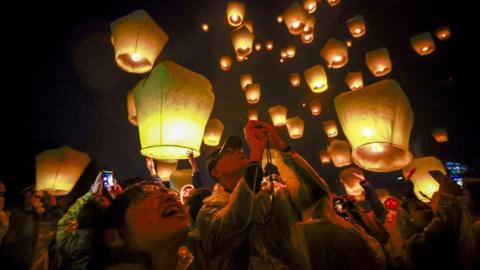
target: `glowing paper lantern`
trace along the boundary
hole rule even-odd
[[[350,165],[351,163],[351,156],[350,158],[351,150],[350,145],[347,141],[334,139],[336,140],[331,141],[329,145],[327,147],[327,152],[334,165],[337,167],[341,167]]]
[[[133,89],[127,93],[127,105],[128,119],[130,123],[134,126],[138,126],[136,111],[134,98],[133,93]]]
[[[290,138],[294,139],[298,139],[302,137],[303,137],[304,127],[304,122],[300,117],[296,116],[297,117],[288,118],[286,122],[287,128],[289,135]]]
[[[258,120],[258,110],[256,109],[249,109],[248,112],[248,119],[251,120]]]
[[[276,19],[278,23],[282,23],[283,21],[283,17],[280,15],[278,15]]]
[[[331,163],[330,157],[329,156],[327,152],[325,151],[327,150],[320,150],[319,153],[320,160],[322,164],[326,164]]]
[[[347,46],[348,47],[352,47],[352,41],[349,39],[345,41],[345,42]]]
[[[301,35],[301,39],[304,44],[308,44],[312,42],[313,42],[314,38],[314,34],[313,33],[311,34],[306,34],[302,33]]]
[[[192,150],[195,156],[199,156],[203,133],[213,106],[215,97],[213,92],[211,83],[203,76],[187,69],[171,61],[165,61],[158,64],[146,78],[142,81],[143,87],[134,90],[134,94],[138,121],[142,155],[151,157],[155,159],[185,159],[187,150]]]
[[[320,52],[321,55],[329,65],[329,68],[340,68],[348,63],[348,51],[345,42],[333,39],[329,39]]]
[[[297,87],[300,86],[301,81],[300,76],[300,74],[298,73],[291,73],[290,76],[290,82],[293,87]]]
[[[324,130],[327,136],[330,138],[336,137],[338,134],[338,129],[335,120],[326,120],[328,121],[324,121],[323,124]]]
[[[179,160],[155,160],[155,164],[157,175],[157,176],[161,178],[162,181],[170,181],[171,174],[172,175],[175,171],[177,167],[178,161]]]
[[[205,129],[203,140],[205,145],[212,146],[216,146],[219,144],[224,128],[224,126],[220,120],[216,118],[209,120]]]
[[[256,51],[260,51],[262,47],[262,44],[260,43],[256,43],[255,45],[255,49]]]
[[[302,35],[306,34],[304,35],[312,34],[313,36],[314,29],[316,18],[313,16],[308,16],[306,20],[304,28],[302,34]]]
[[[235,51],[238,56],[248,56],[252,51],[254,39],[254,34],[244,25],[242,25],[242,26],[233,30],[231,34],[232,43]]]
[[[322,110],[320,102],[316,100],[312,100],[309,105],[310,105],[310,110],[312,114],[312,115],[316,116],[320,115]]]
[[[398,83],[394,80],[384,80],[368,86],[359,91],[345,92],[336,97],[334,101],[337,115],[345,135],[351,144],[353,149],[352,156],[352,160],[360,167],[364,169],[376,172],[388,172],[401,169],[411,161],[412,156],[409,150],[409,140],[410,134],[413,124],[413,113],[408,100]]]
[[[144,10],[139,10],[118,19],[111,23],[111,41],[115,50],[115,59],[118,66],[125,71],[132,73],[145,73],[151,70],[157,58],[168,40],[167,35]]]
[[[435,46],[432,35],[428,32],[424,32],[420,34],[415,36],[413,36],[410,40],[410,42],[412,47],[419,55],[423,56],[431,54],[435,49]]]
[[[187,185],[191,185],[192,183],[192,169],[178,169],[180,170],[175,170],[170,177],[170,183],[169,187],[174,190],[178,192],[180,192],[183,187]]]
[[[228,23],[232,26],[236,27],[242,24],[245,13],[245,4],[242,2],[235,1],[231,1],[227,3],[227,8],[226,12]]]
[[[261,88],[259,84],[258,83],[254,83],[246,86],[245,91],[245,95],[248,103],[251,104],[256,104],[260,100],[261,92]]]
[[[308,14],[298,2],[294,2],[287,10],[285,10],[282,16],[285,23],[290,33],[294,35],[298,35],[302,33],[305,25]]]
[[[366,53],[366,64],[369,69],[375,77],[380,77],[385,75],[391,72],[392,68],[392,66],[388,51],[386,48],[379,48],[379,49]]]
[[[345,79],[346,84],[347,84],[352,91],[355,91],[360,89],[363,88],[363,77],[362,72],[351,72],[349,73],[348,73]]]
[[[448,140],[448,136],[446,128],[437,128],[433,130],[432,134],[436,142],[440,143],[447,142]]]
[[[265,42],[265,44],[266,50],[270,51],[273,50],[273,41],[269,40]]]
[[[295,46],[291,45],[288,45],[285,49],[286,53],[286,57],[289,58],[293,58],[295,55],[296,50]]]
[[[54,196],[59,196],[68,194],[72,189],[91,160],[87,154],[73,149],[67,146],[62,147],[45,151],[36,156],[35,162],[36,168],[36,183],[35,187],[36,191],[45,191]]]
[[[327,0],[327,1],[330,6],[335,6],[339,4],[340,2],[340,0]]]
[[[449,38],[451,34],[450,31],[449,27],[439,27],[435,32],[436,37],[440,40],[445,40]]]
[[[385,202],[390,195],[389,191],[383,188],[379,188],[381,189],[375,189],[375,191],[379,200],[383,203],[382,204]]]
[[[207,23],[203,23],[201,27],[204,32],[208,32],[209,30],[209,25]]]
[[[328,84],[326,74],[324,68],[320,65],[316,65],[304,71],[304,75],[305,79],[311,90],[315,93],[320,93],[326,91],[328,88]]]
[[[268,109],[268,111],[272,120],[272,122],[274,125],[275,126],[283,126],[286,124],[287,112],[287,108],[283,106],[279,105],[277,105]]]
[[[315,12],[317,8],[317,1],[315,0],[304,0],[303,3],[304,9],[310,14]]]
[[[446,172],[444,167],[441,161],[431,155],[426,157],[413,159],[411,163],[406,166],[403,170],[404,174],[406,178],[411,174],[410,179],[413,183],[414,187],[414,191],[418,199],[419,199],[425,202],[429,202],[434,193],[439,190],[439,184],[429,173],[429,171],[434,170],[438,170],[445,174]]]
[[[220,59],[220,68],[225,71],[231,70],[230,69],[232,65],[232,61],[231,57],[227,55],[223,55]]]
[[[358,38],[366,34],[366,28],[364,19],[362,15],[358,15],[348,20],[347,23],[348,28],[351,34],[354,38]]]
[[[245,90],[245,89],[248,85],[253,83],[253,76],[250,74],[241,74],[240,77],[240,84],[243,90]]]
[[[355,197],[355,200],[362,201],[365,199],[365,192],[364,188],[360,185],[360,182],[365,179],[363,172],[361,169],[354,167],[350,167],[346,169],[345,169],[340,172],[340,180],[342,183],[344,187],[347,194]]]
[[[287,53],[286,49],[282,49],[280,52],[280,55],[282,59],[288,58],[286,57],[288,56]]]

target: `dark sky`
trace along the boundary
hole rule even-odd
[[[374,1],[344,0],[336,7],[331,7],[323,0],[316,11],[315,42],[304,46],[298,37],[289,34],[284,24],[278,24],[275,18],[294,1],[288,0],[246,0],[246,18],[253,21],[256,40],[263,41],[271,38],[275,43],[275,52],[254,52],[244,64],[235,62],[231,71],[223,72],[218,67],[218,58],[225,53],[234,56],[230,40],[230,29],[225,18],[225,1],[211,0],[101,1],[73,0],[60,2],[43,1],[28,7],[28,11],[15,10],[28,26],[16,25],[13,46],[23,45],[27,59],[21,64],[22,70],[16,85],[12,90],[15,94],[15,105],[8,115],[13,115],[15,131],[7,144],[14,148],[11,153],[13,164],[21,161],[24,172],[20,174],[9,171],[2,176],[22,186],[34,181],[34,155],[53,146],[69,145],[86,152],[94,159],[115,172],[119,179],[147,175],[140,149],[137,129],[128,123],[125,102],[126,94],[143,76],[124,72],[115,65],[113,48],[110,42],[110,22],[137,9],[145,9],[171,38],[159,58],[172,60],[207,77],[213,84],[216,97],[212,117],[220,118],[225,126],[225,134],[241,134],[248,108],[239,83],[239,74],[250,72],[262,87],[261,102],[254,107],[259,109],[261,119],[270,121],[266,109],[279,103],[287,107],[289,116],[299,115],[306,121],[304,138],[297,140],[285,139],[299,152],[329,181],[335,191],[340,191],[338,184],[338,167],[320,165],[317,150],[326,148],[327,140],[322,128],[322,121],[336,118],[332,98],[348,89],[344,82],[345,75],[351,71],[363,71],[365,86],[381,79],[372,76],[364,64],[364,53],[382,47],[388,47],[393,65],[393,71],[385,77],[396,79],[406,93],[414,110],[415,122],[410,142],[411,150],[415,157],[434,155],[443,160],[461,161],[476,168],[480,167],[480,139],[477,98],[478,62],[479,34],[470,29],[474,19],[468,6],[455,5],[450,1],[372,0]],[[318,52],[329,38],[344,40],[351,38],[346,27],[346,20],[361,13],[366,21],[367,33],[363,38],[353,39],[354,45],[349,51],[349,64],[341,69],[327,70],[329,90],[315,96],[322,103],[323,113],[316,117],[300,105],[315,97],[303,80],[301,88],[291,88],[287,76],[292,72],[302,72],[313,64],[324,63]],[[432,55],[421,57],[414,52],[409,43],[410,37],[425,31],[433,31],[444,24],[450,27],[453,36],[445,41],[435,40],[437,48]],[[397,174],[367,174],[376,186],[394,188]],[[280,65],[278,48],[293,43],[297,48],[297,54],[293,60]],[[431,130],[435,127],[447,127],[450,141],[440,145],[432,139]],[[202,156],[198,161],[203,168],[204,157],[214,149],[202,146]],[[206,34],[199,29],[202,22],[210,23],[210,31]],[[280,133],[287,139],[286,128],[281,128]],[[26,73],[25,66],[30,67],[30,73]],[[185,167],[186,161],[179,165]]]

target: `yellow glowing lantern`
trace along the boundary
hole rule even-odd
[[[170,181],[171,174],[172,175],[175,171],[177,167],[178,161],[179,160],[155,160],[155,164],[157,175],[157,176],[161,178],[162,181]]]
[[[297,117],[288,118],[286,122],[286,124],[289,136],[292,139],[298,139],[302,137],[303,137],[304,127],[304,122],[300,117],[296,116]]]
[[[310,110],[312,114],[312,115],[317,116],[321,114],[322,108],[320,102],[316,100],[312,100],[309,105],[310,105]]]
[[[330,6],[335,6],[339,4],[340,2],[340,0],[327,0],[327,1]]]
[[[248,112],[248,119],[251,120],[258,120],[258,110],[256,109],[249,109]]]
[[[347,64],[348,60],[348,51],[345,42],[334,39],[330,39],[323,47],[320,53],[325,60],[328,64],[330,68],[340,68]]]
[[[312,67],[311,67],[304,71],[304,77],[311,90],[315,93],[320,93],[325,91],[328,89],[328,85],[326,73],[322,65],[316,65]]]
[[[273,41],[269,40],[265,42],[265,44],[266,50],[270,51],[273,50]]]
[[[291,73],[290,76],[290,82],[293,87],[297,87],[300,86],[301,82],[300,75],[299,73]]]
[[[279,105],[277,105],[268,109],[270,116],[275,127],[276,126],[283,126],[286,124],[287,118],[287,108],[283,106]]]
[[[232,61],[231,57],[227,55],[223,55],[220,59],[220,68],[225,71],[231,70],[230,69],[232,65]]]
[[[313,35],[316,18],[315,17],[310,15],[310,16],[307,17],[304,28],[302,34],[303,36],[304,34],[307,35],[311,34]]]
[[[261,94],[261,88],[259,84],[258,83],[254,83],[252,84],[248,84],[245,89],[245,95],[248,103],[251,104],[255,104],[259,102]]]
[[[134,96],[133,95],[133,89],[127,93],[127,104],[128,120],[133,126],[137,126],[138,125],[136,112]]]
[[[412,47],[419,55],[423,56],[431,54],[435,49],[435,46],[433,38],[430,32],[424,32],[420,34],[412,37],[411,36],[410,42]]]
[[[260,43],[256,43],[255,45],[255,49],[256,51],[260,51],[262,47],[262,44]]]
[[[283,48],[280,52],[280,56],[282,60],[283,59],[287,58],[287,51],[284,49]]]
[[[240,84],[242,89],[245,90],[247,86],[253,83],[253,76],[250,74],[241,74],[240,77]]]
[[[439,27],[435,32],[436,37],[440,40],[445,40],[449,38],[451,34],[450,31],[449,27]]]
[[[180,170],[175,170],[170,177],[170,183],[169,187],[174,190],[178,192],[181,192],[182,188],[187,185],[192,185],[192,169],[178,169]]]
[[[345,80],[346,83],[352,91],[355,91],[360,89],[363,88],[363,77],[362,72],[349,72],[346,77]]]
[[[348,47],[352,47],[352,41],[349,39],[345,41],[345,42],[347,46]]]
[[[158,64],[146,78],[142,81],[143,87],[134,90],[134,94],[137,112],[142,155],[151,157],[155,159],[186,159],[186,150],[192,150],[195,156],[199,156],[203,133],[213,106],[215,97],[213,92],[211,83],[206,78],[171,61],[165,61]]]
[[[446,142],[448,141],[448,137],[447,130],[446,128],[437,128],[433,130],[432,134],[435,140],[440,143]]]
[[[278,23],[282,23],[283,21],[283,17],[281,15],[277,15],[276,20]]]
[[[211,146],[215,146],[219,145],[220,140],[224,129],[224,126],[220,120],[216,118],[209,120],[205,129],[203,140],[205,145]]]
[[[345,169],[340,172],[340,181],[343,185],[347,194],[355,197],[356,200],[361,201],[365,200],[365,192],[364,188],[360,184],[360,182],[365,179],[363,172],[361,169],[354,167],[350,167]]]
[[[209,30],[209,25],[207,23],[203,23],[201,26],[201,27],[204,32],[208,32]]]
[[[296,50],[295,46],[292,45],[288,45],[285,49],[287,59],[288,58],[293,58],[295,55]]]
[[[366,64],[369,69],[375,77],[380,77],[385,75],[391,72],[392,68],[392,66],[389,54],[387,49],[383,47],[376,50],[366,53],[365,60],[366,60]]]
[[[254,34],[244,25],[242,25],[242,26],[233,30],[231,34],[232,43],[235,51],[238,56],[248,56],[252,51],[254,39]]]
[[[167,35],[144,10],[139,10],[118,19],[111,23],[111,41],[115,50],[115,59],[118,66],[125,71],[132,73],[145,73],[151,70],[157,58],[168,40]]]
[[[312,34],[306,34],[302,33],[301,35],[301,39],[304,44],[308,44],[313,42],[314,40],[314,36],[313,32]]]
[[[337,167],[341,167],[350,165],[351,163],[351,158],[350,156],[351,152],[350,145],[347,141],[334,139],[336,140],[331,141],[329,145],[327,147],[327,152],[334,165]]]
[[[358,15],[352,18],[347,21],[347,26],[351,34],[354,38],[358,38],[366,34],[366,28],[364,19],[362,15]]]
[[[338,134],[338,129],[335,120],[328,120],[323,122],[323,127],[326,134],[329,138],[332,138],[337,136]]]
[[[78,151],[67,146],[62,147],[45,151],[36,156],[35,162],[36,170],[36,183],[35,187],[36,191],[45,191],[54,196],[60,196],[68,194],[71,191],[90,161],[89,156],[85,153]]]
[[[411,163],[404,167],[403,171],[406,178],[410,175],[410,180],[413,182],[415,195],[417,196],[417,198],[425,202],[429,202],[434,193],[439,190],[439,184],[429,173],[429,171],[438,170],[445,174],[447,173],[441,161],[431,155],[426,157],[413,159]]]
[[[315,12],[317,8],[317,0],[304,0],[303,3],[304,9],[310,14]]]
[[[412,156],[409,150],[409,139],[414,120],[413,113],[408,100],[406,96],[398,83],[394,80],[387,79],[365,87],[360,91],[345,92],[336,97],[334,102],[337,114],[344,133],[352,146],[352,160],[360,167],[367,170],[377,172],[388,172],[401,169],[411,161]]]
[[[232,26],[237,27],[235,26],[239,26],[242,24],[245,13],[245,4],[242,2],[235,1],[231,1],[227,3],[227,8],[226,12],[228,23]]]
[[[385,201],[390,195],[389,191],[387,189],[381,188],[379,189],[375,189],[375,191],[377,195],[378,199],[382,202],[382,205]]]
[[[329,156],[327,152],[325,151],[327,150],[319,150],[319,154],[320,160],[322,164],[326,164],[331,163],[330,157]]]
[[[298,35],[302,33],[305,25],[308,14],[298,2],[294,2],[287,10],[285,10],[282,17],[290,33],[294,35]]]

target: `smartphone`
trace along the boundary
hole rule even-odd
[[[103,171],[102,172],[102,179],[103,185],[105,188],[112,187],[114,186],[113,173],[114,172],[110,171],[105,170]]]

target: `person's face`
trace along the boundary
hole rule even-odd
[[[150,195],[138,202],[128,207],[125,218],[126,222],[126,227],[130,238],[138,248],[147,248],[152,247],[169,240],[187,234],[190,224],[189,214],[185,207],[181,203],[177,193],[162,187],[146,185],[144,188],[152,188]]]
[[[216,164],[214,170],[218,177],[225,176],[235,175],[243,171],[247,166],[249,161],[241,148],[226,148],[218,159]]]
[[[33,207],[35,212],[38,214],[42,214],[46,211],[45,210],[43,203],[42,203],[40,195],[33,195],[31,199],[31,203]]]
[[[186,204],[191,197],[192,194],[194,190],[194,187],[190,185],[188,186],[187,186],[181,190],[181,195],[183,200],[183,204]]]

